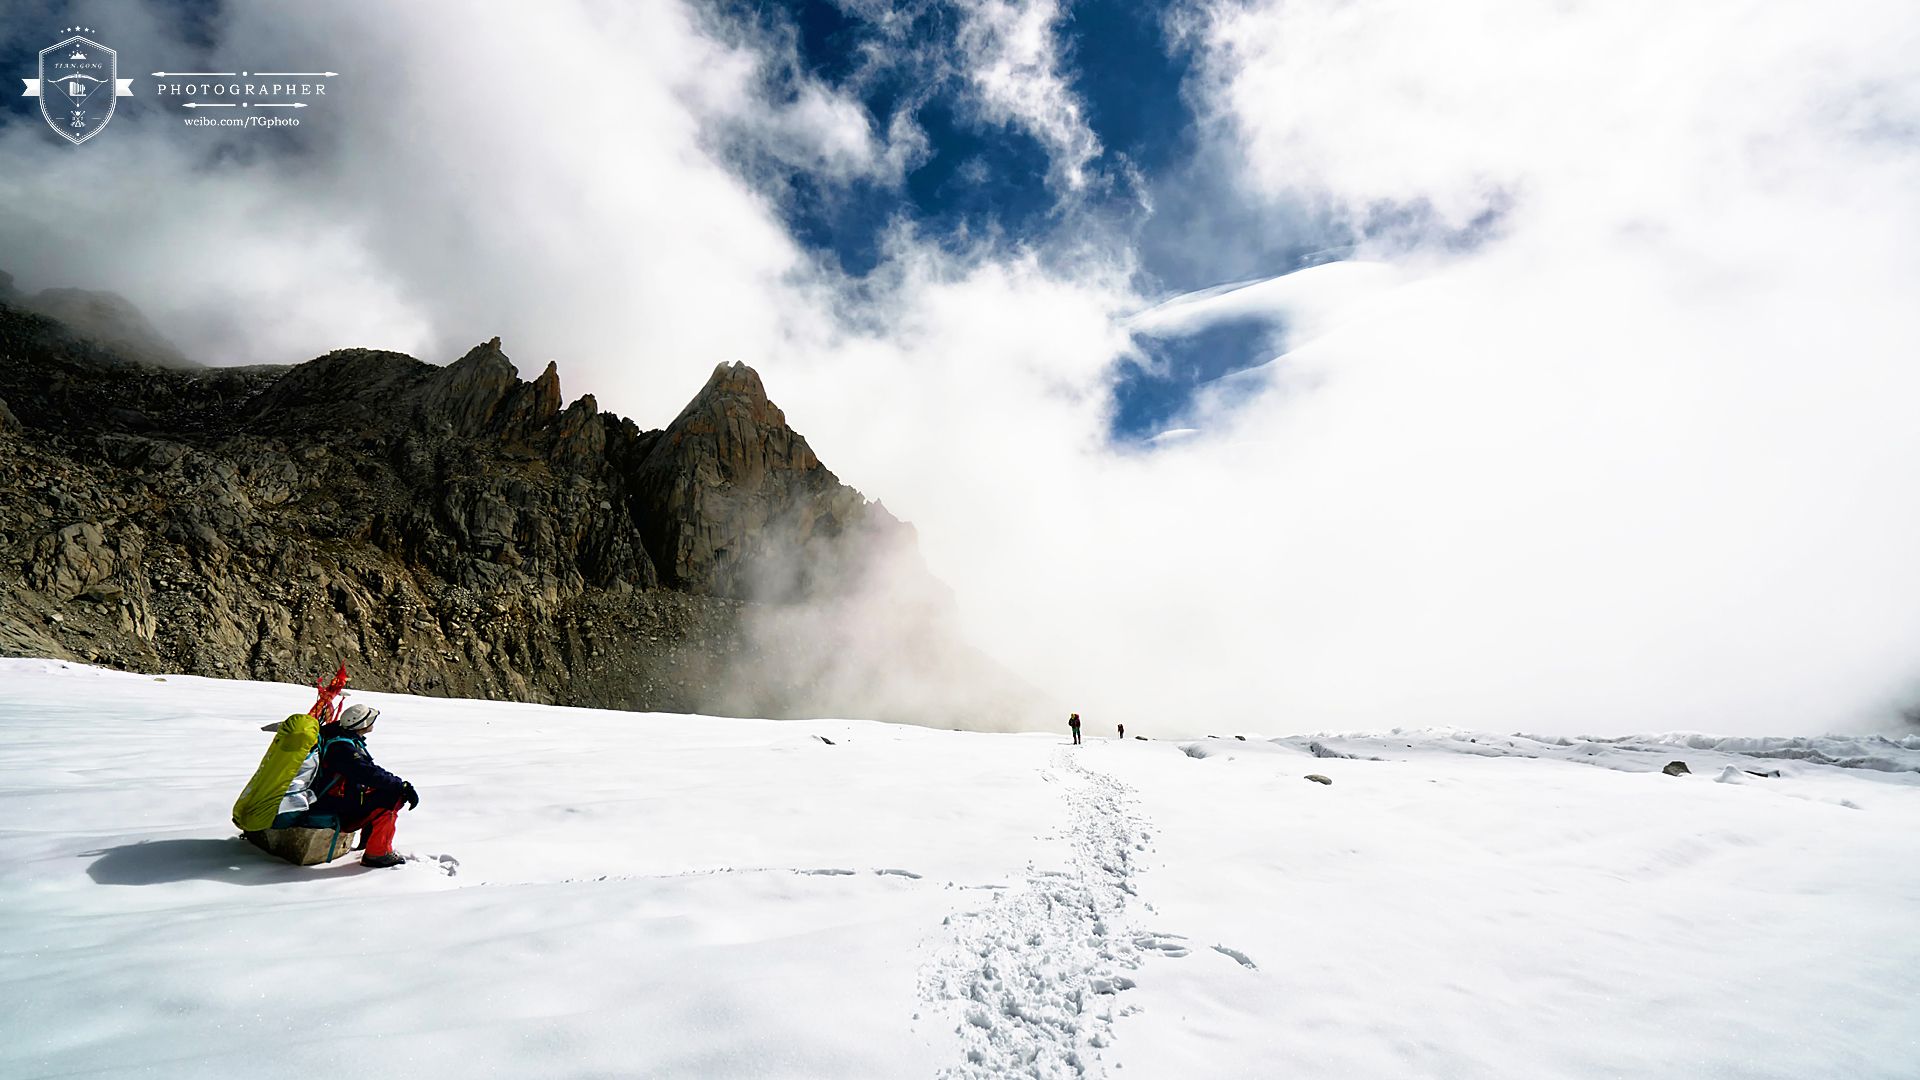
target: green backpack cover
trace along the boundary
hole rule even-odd
[[[275,818],[287,789],[318,742],[320,721],[310,714],[293,714],[280,725],[271,745],[233,807],[232,820],[243,831],[265,830]]]

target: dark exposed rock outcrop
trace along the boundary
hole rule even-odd
[[[342,659],[362,688],[618,708],[782,716],[843,715],[978,727],[1021,726],[1036,697],[952,632],[947,591],[921,565],[912,530],[825,469],[744,364],[723,365],[665,431],[643,431],[585,397],[564,405],[556,366],[524,382],[493,339],[442,368],[393,352],[343,349],[298,366],[210,369],[166,364],[123,352],[45,315],[0,304],[0,654],[73,658],[134,669],[305,682]]]
[[[687,591],[736,599],[781,602],[842,593],[860,587],[859,575],[875,568],[874,550],[913,544],[911,532],[876,503],[870,504],[826,469],[766,395],[757,372],[739,362],[719,365],[697,396],[653,443],[635,478],[643,510],[643,536],[667,585]]]

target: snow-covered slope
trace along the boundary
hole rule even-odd
[[[853,1077],[1913,1077],[1920,1061],[1920,742],[1877,739],[1715,740],[1697,735],[1571,741],[1444,731],[1172,743],[950,732],[859,722],[771,722],[356,695],[387,710],[370,742],[380,762],[418,785],[423,804],[401,818],[399,870],[285,866],[234,838],[227,811],[265,745],[259,725],[311,704],[302,687],[114,673],[44,661],[3,660],[0,676],[0,1076]]]

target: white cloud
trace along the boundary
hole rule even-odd
[[[973,312],[871,347],[881,386],[939,387],[892,429],[840,438],[831,459],[907,507],[987,645],[1092,714],[1150,731],[1449,723],[1548,730],[1790,731],[1885,720],[1920,675],[1920,506],[1906,464],[1920,458],[1920,429],[1906,419],[1920,395],[1916,190],[1914,14],[1893,5],[1852,5],[1837,14],[1750,3],[1696,10],[1489,4],[1284,4],[1221,10],[1204,58],[1255,198],[1313,200],[1362,221],[1377,204],[1428,205],[1452,229],[1510,198],[1502,233],[1475,253],[1394,252],[1160,308],[1131,323],[1161,329],[1265,309],[1287,319],[1292,352],[1199,404],[1192,435],[1132,457],[1099,446],[1100,408],[1083,393],[1113,341],[1095,328],[1121,301],[1112,279],[1052,283],[1038,309],[1025,303],[1034,285],[985,276],[919,286],[917,314],[949,305]],[[871,403],[818,426],[843,433]]]
[[[1920,454],[1919,290],[1920,14],[1892,4],[1671,6],[1331,1],[1219,7],[1199,38],[1209,135],[1249,200],[1319,204],[1362,222],[1382,204],[1430,207],[1440,233],[1506,204],[1501,231],[1472,252],[1378,244],[1361,258],[1140,315],[1124,256],[1058,268],[1023,255],[953,261],[902,228],[858,301],[812,270],[760,195],[712,156],[711,128],[753,114],[752,57],[702,37],[679,5],[556,6],[470,18],[446,8],[365,6],[229,14],[228,52],[337,50],[352,61],[307,158],[206,162],[176,133],[118,125],[78,171],[16,130],[0,146],[0,232],[25,284],[115,287],[172,330],[230,309],[231,358],[290,360],[348,344],[401,346],[437,362],[497,332],[525,368],[558,357],[565,385],[645,424],[665,423],[718,359],[746,359],[836,473],[912,522],[979,644],[1091,718],[1153,733],[1446,723],[1539,730],[1787,732],[1855,722],[1920,687],[1920,503],[1909,475]],[[1198,402],[1185,436],[1127,452],[1107,445],[1105,374],[1133,328],[1260,311],[1285,316],[1290,353]],[[980,4],[974,75],[986,99],[1046,138],[1059,168],[1078,168],[1095,146],[1058,72],[1055,8]],[[898,124],[882,145],[844,101],[815,86],[758,129],[782,153],[828,173],[896,169],[921,146]],[[113,242],[54,243],[61,212],[94,206]],[[583,97],[516,73],[556,71],[559,57],[606,75]]]
[[[346,344],[402,348],[441,363],[496,333],[525,365],[558,356],[570,392],[620,382],[696,385],[718,360],[770,354],[781,337],[780,282],[799,266],[796,250],[761,199],[706,151],[702,119],[740,100],[751,65],[695,31],[682,5],[657,2],[630,6],[490,10],[484,18],[442,7],[354,4],[304,9],[237,8],[226,17],[215,61],[238,67],[272,55],[333,59],[329,100],[302,111],[306,153],[274,156],[242,143],[215,157],[216,138],[180,128],[174,114],[117,124],[85,160],[51,154],[27,125],[10,131],[0,179],[17,237],[54,220],[50,207],[72,204],[93,214],[89,248],[61,255],[33,242],[37,284],[85,284],[123,292],[190,350],[218,361],[297,361]],[[841,127],[823,141],[822,157],[853,153],[842,117],[827,116]],[[185,55],[163,39],[126,45],[148,56]],[[220,311],[237,318],[206,335]]]
[[[985,118],[992,123],[1017,123],[1049,148],[1053,181],[1074,192],[1086,185],[1085,165],[1101,152],[1099,142],[1089,126],[1061,68],[1060,45],[1057,32],[1065,14],[1055,0],[968,0],[959,41],[967,76],[977,93]]]

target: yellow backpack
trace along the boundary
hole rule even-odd
[[[316,752],[319,734],[319,721],[311,714],[293,714],[279,725],[272,743],[233,807],[232,820],[242,831],[257,831],[267,829],[282,809],[282,804],[297,781],[303,780],[310,785],[314,769],[304,767]]]
[[[317,745],[323,716],[332,720],[339,710],[339,698],[348,680],[343,663],[332,678],[317,683],[318,699],[308,714],[295,714],[266,730],[275,730],[275,738],[233,807],[232,820],[244,833],[267,829],[283,810],[301,810],[311,803],[313,795],[308,790],[317,768]],[[283,802],[296,795],[293,804],[283,806]]]

